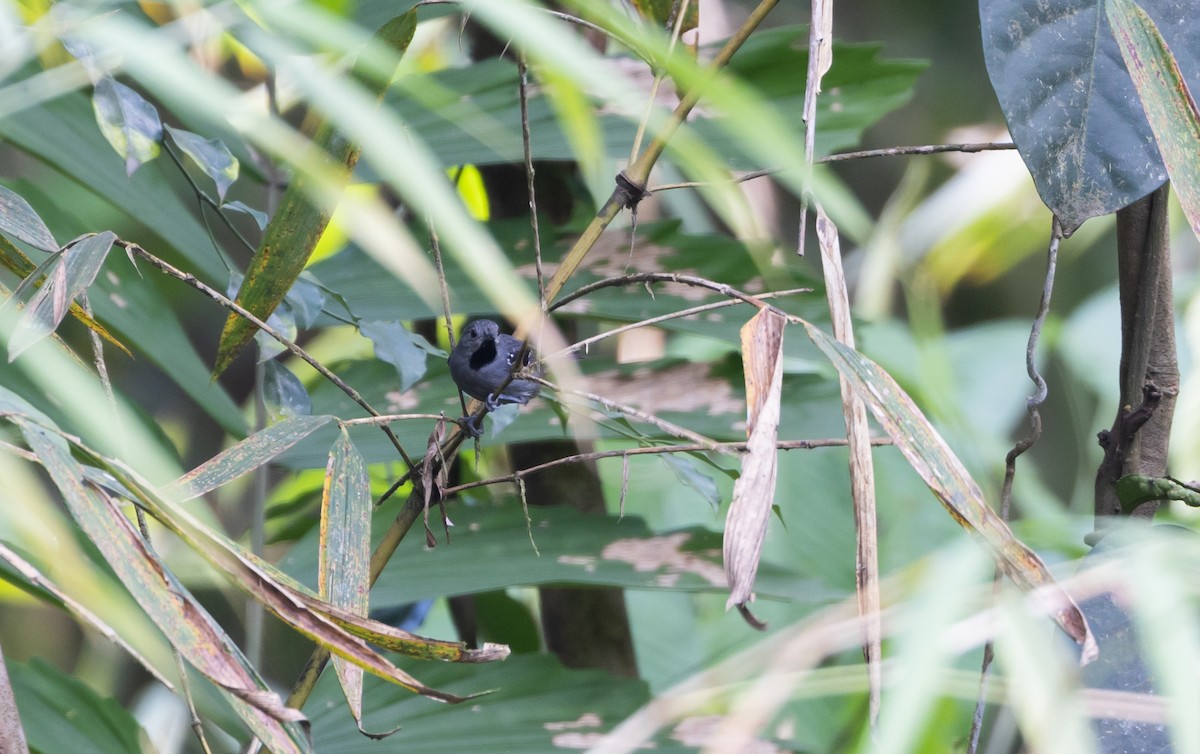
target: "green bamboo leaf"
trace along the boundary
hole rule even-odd
[[[81,624],[87,625],[118,646],[145,669],[148,673],[167,688],[173,690],[173,684],[143,655],[100,617],[58,586],[43,574],[31,563],[23,558],[16,552],[0,542],[0,560],[27,585],[45,595],[50,595],[44,598],[51,602],[55,600]],[[85,476],[90,479],[89,471],[96,472],[96,469],[84,468]],[[18,577],[5,575],[5,580],[14,580]]]
[[[219,199],[223,201],[227,190],[238,178],[239,170],[239,163],[222,141],[218,139],[207,139],[193,132],[174,128],[168,125],[164,127],[180,149],[215,183]]]
[[[1194,233],[1200,238],[1200,112],[1175,59],[1153,20],[1133,0],[1107,0],[1105,8],[1109,23],[1137,92],[1184,212]]]
[[[238,303],[264,321],[275,309],[305,267],[331,217],[331,207],[314,199],[318,192],[341,191],[347,183],[360,154],[360,148],[350,142],[330,124],[325,122],[316,133],[315,141],[319,151],[327,156],[327,162],[334,176],[333,185],[318,186],[311,177],[301,174],[293,177],[267,230],[261,245],[249,265],[237,297]],[[232,313],[224,325],[213,370],[214,376],[222,373],[256,332],[255,325]],[[375,40],[401,52],[406,50],[416,26],[416,13],[414,9],[385,24],[375,36]],[[391,76],[365,76],[364,84],[380,100],[385,93]],[[365,73],[363,64],[355,66],[355,71]]]
[[[290,710],[259,680],[232,640],[153,553],[124,513],[99,489],[85,484],[82,466],[73,458],[67,442],[59,434],[18,416],[12,419],[64,498],[71,515],[149,617],[182,655],[225,693],[246,724],[273,751],[302,752],[300,733],[285,726],[282,720],[298,721],[296,710]]]
[[[93,95],[93,109],[101,132],[116,152],[124,159],[127,174],[132,175],[143,163],[148,162],[158,156],[162,137],[162,124],[156,108],[131,88],[106,76],[96,84]]]
[[[346,659],[374,674],[421,695],[444,702],[457,703],[469,698],[431,688],[396,666],[356,634],[388,633],[388,627],[366,618],[362,618],[332,606],[270,564],[221,534],[203,525],[185,510],[160,497],[153,487],[123,464],[80,447],[80,451],[108,470],[115,478],[135,495],[138,503],[168,529],[229,578],[230,582],[261,603],[277,617],[296,631],[329,650],[332,655]],[[472,652],[464,652],[464,659],[479,661]],[[347,623],[356,625],[355,633],[343,626]],[[501,659],[489,653],[485,659]],[[330,616],[338,612],[338,620]]]
[[[109,754],[143,754],[154,750],[148,738],[132,714],[114,698],[104,697],[81,679],[64,673],[44,660],[35,657],[27,663],[9,663],[8,670],[15,696],[20,700],[19,709],[22,724],[32,751],[43,752],[105,752]]]
[[[211,491],[255,469],[274,458],[319,428],[332,421],[333,417],[326,415],[312,416],[297,416],[285,419],[267,428],[253,434],[187,473],[172,483],[167,489],[168,494],[178,500],[187,500]]]
[[[9,189],[0,184],[0,232],[10,235],[35,248],[51,252],[59,250],[59,246],[49,229],[25,199]]]
[[[4,238],[0,236],[0,264],[23,279],[27,279],[37,269],[31,260],[14,245]],[[71,302],[69,309],[71,315],[89,329],[95,332],[103,339],[119,349],[127,356],[132,356],[128,347],[113,335],[102,325],[92,317],[88,315],[77,302]],[[41,285],[44,281],[35,281],[34,285]]]
[[[46,280],[29,302],[15,326],[9,341],[9,361],[16,359],[20,354],[56,329],[70,309],[71,304],[91,286],[116,238],[112,232],[106,231],[86,238],[67,247],[60,260],[47,275]]]
[[[1008,526],[988,505],[980,488],[957,457],[909,397],[885,371],[857,351],[836,341],[814,326],[805,322],[807,334],[864,402],[904,456],[959,525],[982,539],[996,559],[998,567],[1018,586],[1029,591],[1046,587],[1054,594],[1053,618],[1080,645],[1084,663],[1094,658],[1098,650],[1086,620],[1076,604],[1057,583],[1039,556],[1014,536]]]
[[[365,463],[344,428],[330,451],[322,499],[320,538],[319,594],[322,599],[359,617],[367,617],[370,583],[370,561],[371,555],[370,526],[372,503]],[[362,727],[362,703],[363,669],[340,658],[334,658],[334,668],[356,722]]]

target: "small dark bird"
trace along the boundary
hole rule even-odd
[[[523,366],[515,367],[515,361],[522,347],[522,341],[501,332],[496,322],[484,319],[471,322],[466,327],[448,359],[451,377],[462,391],[473,398],[484,401],[489,411],[494,411],[499,405],[513,403],[526,404],[537,395],[540,386],[534,382],[522,379],[513,379],[495,399],[493,395],[513,371],[533,363],[536,358],[532,350],[527,350]],[[468,431],[477,437],[480,430],[467,419]]]

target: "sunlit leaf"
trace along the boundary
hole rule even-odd
[[[245,279],[238,292],[237,302],[251,312],[264,319],[275,309],[307,263],[330,219],[331,212],[314,199],[317,188],[309,177],[298,175],[291,180],[261,244],[247,270]],[[328,163],[335,172],[339,190],[344,188],[359,157],[359,147],[352,144],[329,123],[325,123],[315,137],[316,146],[329,157]],[[232,313],[224,326],[213,372],[216,376],[223,372],[256,331],[253,324]],[[389,22],[379,31],[379,41],[399,50],[405,50],[417,25],[415,9]],[[385,92],[389,81],[372,79],[370,83],[379,99]]]
[[[127,174],[131,175],[143,164],[158,156],[162,137],[162,124],[156,108],[131,88],[109,77],[104,77],[96,84],[93,95],[93,107],[101,132],[113,148],[124,160]]]

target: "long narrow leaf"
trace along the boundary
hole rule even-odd
[[[166,490],[169,495],[179,500],[186,500],[202,495],[252,471],[276,457],[316,430],[332,421],[333,417],[326,415],[312,416],[296,416],[285,419],[252,435],[185,474],[170,485]]]
[[[338,185],[320,187],[302,173],[294,177],[284,195],[259,248],[249,265],[237,298],[238,303],[264,321],[274,310],[303,270],[332,214],[331,208],[315,200],[318,189],[340,191],[344,188],[359,157],[360,149],[345,138],[328,122],[317,133],[316,144],[326,155]],[[215,376],[224,371],[256,332],[255,325],[232,313],[225,323],[213,371]],[[385,24],[376,35],[377,40],[402,53],[406,50],[416,28],[416,13],[414,9]],[[382,98],[390,78],[373,76],[368,82],[377,98]]]
[[[327,467],[321,510],[319,592],[322,599],[359,617],[367,617],[370,582],[370,524],[372,505],[365,463],[344,428],[331,450]],[[363,669],[336,656],[333,660],[335,671],[356,722],[361,729]]]
[[[49,273],[46,280],[26,306],[14,329],[9,342],[9,361],[13,360],[30,347],[56,329],[77,298],[84,293],[93,282],[117,237],[111,232],[105,231],[74,243],[65,250],[61,260]]]
[[[1182,208],[1194,233],[1200,238],[1200,112],[1175,59],[1153,20],[1133,0],[1106,0],[1105,11],[1128,71],[1134,83]]]
[[[432,689],[397,667],[356,636],[339,625],[343,620],[357,623],[362,631],[372,631],[377,623],[365,618],[356,619],[345,613],[338,622],[328,616],[329,605],[306,592],[272,566],[218,533],[204,526],[186,511],[160,497],[150,485],[121,463],[97,455],[81,447],[136,496],[138,502],[161,523],[227,576],[234,584],[248,593],[288,625],[337,656],[347,659],[370,672],[419,694],[441,701],[456,703],[468,698]]]
[[[275,752],[301,752],[299,732],[290,731],[282,720],[297,721],[295,710],[290,710],[256,677],[232,640],[151,552],[126,516],[107,502],[99,489],[85,486],[83,471],[63,437],[18,415],[13,420],[63,496],[71,514],[145,612],[186,659],[236,701],[235,707],[249,728]]]
[[[876,419],[957,523],[982,539],[991,551],[1002,571],[1021,588],[1030,591],[1045,588],[1049,591],[1049,607],[1056,621],[1081,647],[1081,659],[1085,664],[1095,658],[1098,650],[1086,620],[1076,604],[1056,582],[1043,562],[1032,550],[1015,538],[1006,523],[988,506],[981,490],[959,460],[909,397],[887,373],[857,351],[837,342],[811,324],[804,323],[808,335],[871,410]]]
[[[95,630],[125,651],[155,679],[165,687],[173,690],[173,684],[168,681],[151,662],[120,636],[115,630],[89,609],[73,598],[44,575],[31,563],[0,542],[0,558],[31,585],[48,593],[61,602],[63,607],[79,621]]]

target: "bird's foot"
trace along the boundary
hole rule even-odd
[[[459,418],[456,422],[468,436],[474,439],[479,439],[483,433],[482,427],[478,424],[480,418],[473,415],[468,415]]]

